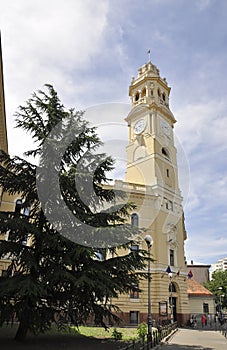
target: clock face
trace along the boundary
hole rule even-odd
[[[146,121],[143,119],[141,119],[135,123],[134,128],[134,132],[135,134],[139,134],[145,129],[146,125]]]
[[[165,135],[170,136],[171,131],[170,126],[165,120],[161,120],[160,125],[161,123],[161,127]]]

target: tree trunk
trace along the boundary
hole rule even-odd
[[[27,324],[26,320],[21,320],[19,324],[19,326],[16,334],[14,339],[18,341],[24,341],[26,338],[28,331],[28,322]]]

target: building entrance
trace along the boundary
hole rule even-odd
[[[172,309],[173,311],[172,310],[173,314],[173,320],[174,322],[177,321],[177,298],[175,297],[170,298],[172,297],[169,298],[169,304],[171,308],[171,301],[172,303]]]

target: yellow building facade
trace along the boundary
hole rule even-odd
[[[187,277],[184,247],[184,242],[187,237],[184,222],[184,216],[182,204],[183,199],[179,188],[177,158],[177,151],[174,144],[174,125],[176,121],[169,107],[169,101],[170,89],[165,78],[161,78],[158,68],[150,62],[138,69],[138,76],[132,79],[129,89],[129,94],[131,98],[132,108],[125,120],[128,124],[129,132],[127,150],[127,158],[126,181],[116,181],[115,187],[130,193],[130,199],[138,206],[131,216],[132,224],[146,229],[142,236],[138,237],[138,248],[147,249],[144,237],[149,234],[153,239],[151,253],[154,261],[151,265],[151,295],[152,317],[155,323],[163,323],[163,320],[170,319],[172,309],[172,317],[180,324],[185,324],[190,315],[186,281]],[[139,293],[135,287],[129,295],[121,295],[116,302],[121,310],[120,316],[125,324],[136,324],[147,321],[148,313],[148,280],[142,280],[137,288],[143,290]]]

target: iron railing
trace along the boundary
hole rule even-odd
[[[131,342],[127,345],[123,345],[125,346],[119,349],[122,350],[147,350],[151,349],[157,345],[165,338],[172,333],[172,331],[176,329],[177,327],[177,322],[172,323],[174,324],[169,324],[165,326],[161,326],[157,329],[152,331],[152,341],[142,340],[135,341],[135,340]]]
[[[224,335],[225,338],[227,338],[227,321],[225,321],[225,323],[219,326],[221,327],[219,329],[221,334]]]

